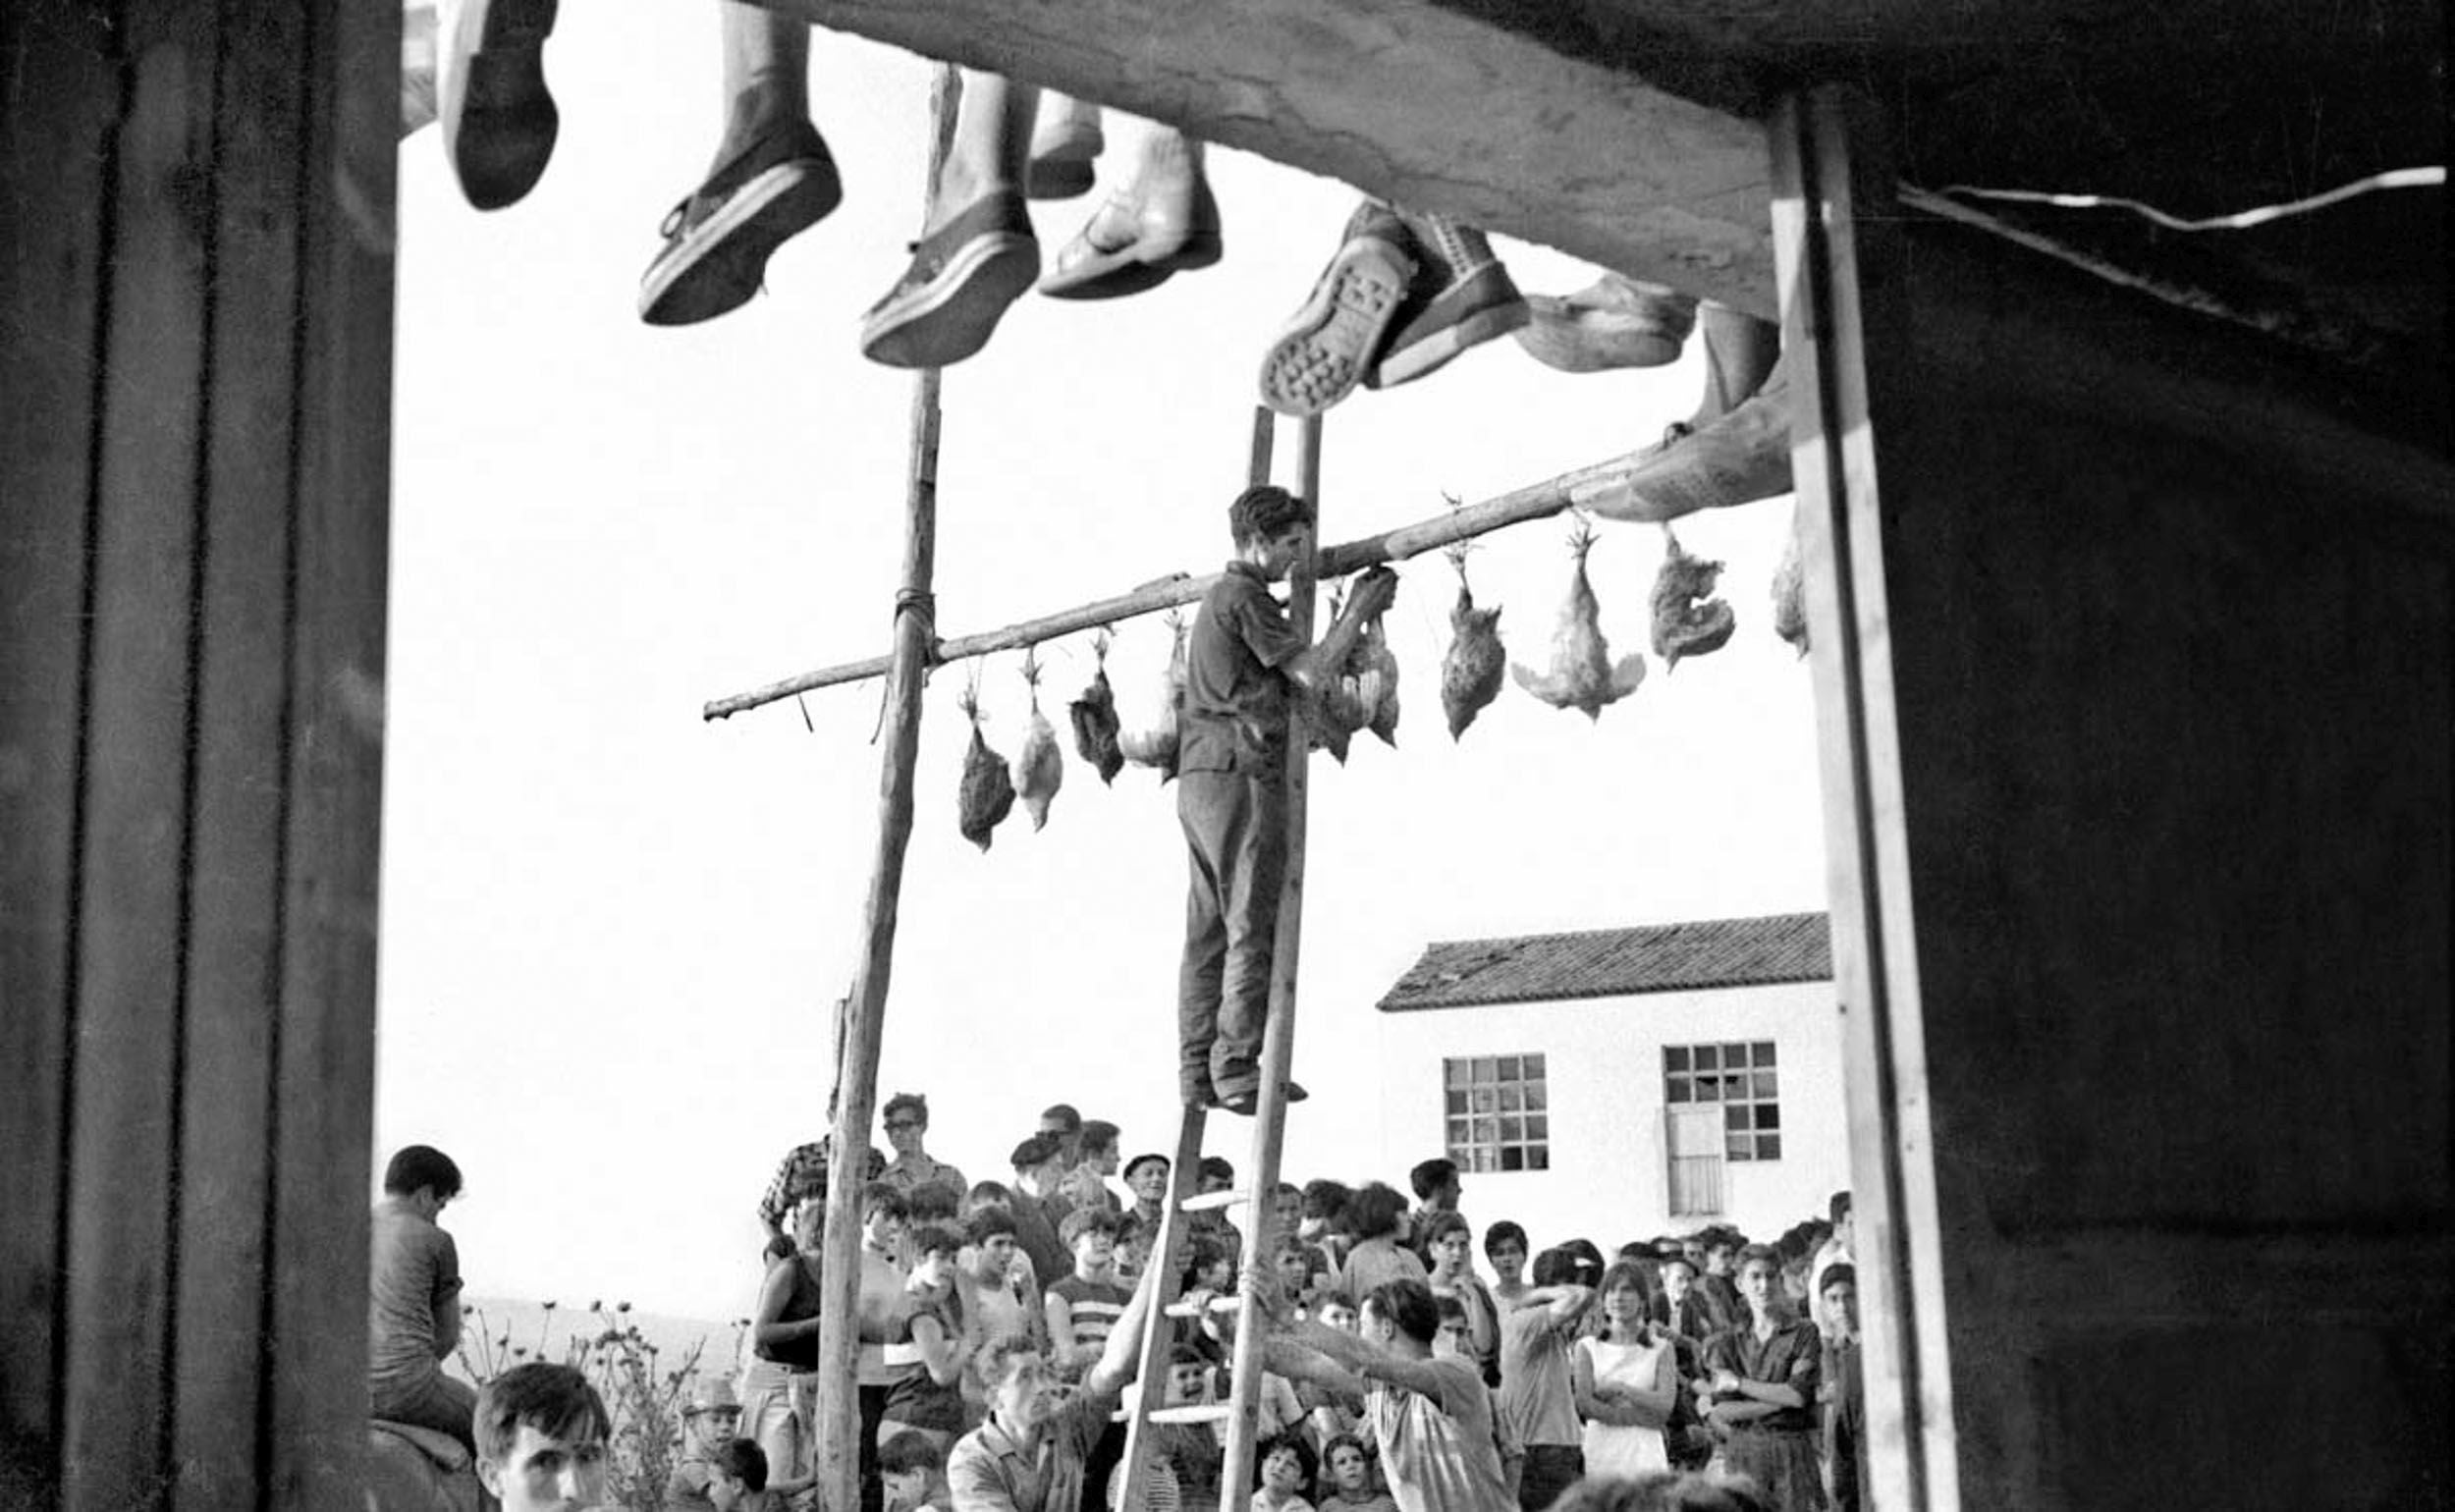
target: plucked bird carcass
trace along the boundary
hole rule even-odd
[[[987,745],[982,731],[976,690],[967,688],[959,704],[971,725],[971,733],[958,793],[958,821],[961,835],[986,852],[991,846],[993,829],[1010,813],[1015,794],[1007,761]]]
[[[1727,600],[1711,598],[1724,564],[1701,559],[1684,551],[1673,532],[1665,526],[1666,553],[1652,591],[1652,646],[1664,660],[1665,673],[1673,671],[1681,658],[1701,656],[1721,648],[1730,640],[1735,626],[1735,613]]]
[[[1776,633],[1796,648],[1802,658],[1811,650],[1804,593],[1804,580],[1795,513],[1793,525],[1774,572],[1771,587],[1773,623]]]
[[[1477,609],[1466,576],[1463,550],[1453,548],[1449,554],[1459,577],[1458,595],[1449,615],[1452,638],[1443,660],[1441,694],[1449,731],[1454,740],[1499,694],[1507,659],[1497,626],[1501,608]]]
[[[1313,701],[1310,720],[1311,748],[1327,750],[1341,766],[1346,761],[1352,735],[1371,722],[1378,689],[1366,685],[1369,669],[1360,661],[1361,640],[1331,675],[1323,680]],[[1327,607],[1327,619],[1334,623],[1343,612],[1345,584],[1332,588]]]
[[[1569,594],[1560,611],[1552,641],[1551,663],[1548,671],[1540,674],[1512,661],[1509,672],[1520,686],[1553,707],[1581,710],[1597,721],[1603,708],[1636,691],[1646,673],[1643,655],[1634,653],[1613,662],[1599,623],[1599,606],[1588,576],[1587,557],[1594,539],[1591,529],[1581,520],[1570,538],[1573,566]]]
[[[1035,833],[1045,827],[1049,808],[1063,782],[1063,760],[1055,729],[1040,708],[1038,698],[1039,667],[1035,656],[1027,651],[1023,671],[1031,695],[1026,736],[1010,770],[1013,787],[1031,817]]]
[[[1110,783],[1125,762],[1118,743],[1120,726],[1112,686],[1106,674],[1105,661],[1111,638],[1104,628],[1094,639],[1096,666],[1094,676],[1081,695],[1069,704],[1069,715],[1078,755],[1097,772],[1105,784]]]
[[[1118,743],[1125,760],[1161,771],[1163,783],[1174,778],[1178,751],[1178,723],[1186,679],[1186,631],[1183,617],[1172,611],[1167,618],[1173,639],[1171,656],[1161,681],[1161,694],[1157,709],[1146,724],[1120,730]]]
[[[1366,727],[1387,745],[1395,748],[1395,735],[1400,713],[1398,665],[1387,642],[1382,617],[1376,617],[1365,623],[1355,657],[1365,670],[1365,687],[1373,695]]]

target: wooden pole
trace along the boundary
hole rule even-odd
[[[1306,850],[1309,738],[1303,700],[1292,700],[1283,773],[1285,852],[1273,950],[1261,1074],[1249,1162],[1250,1203],[1240,1265],[1248,1271],[1269,1266],[1276,1235],[1275,1192],[1282,1163],[1285,1107],[1284,1089],[1291,1067]],[[1233,1392],[1221,1489],[1222,1508],[1243,1506],[1253,1478],[1265,1330],[1256,1317],[1241,1318],[1232,1354]],[[1313,641],[1319,563],[1300,559],[1290,570],[1288,621],[1301,641]],[[1313,505],[1319,529],[1321,421],[1312,415],[1301,420],[1298,493]]]
[[[1318,555],[1318,573],[1325,577],[1342,576],[1382,563],[1396,562],[1508,526],[1553,515],[1595,499],[1620,482],[1657,449],[1646,448],[1379,534],[1325,548]],[[943,665],[978,655],[1027,646],[1201,600],[1218,578],[1216,573],[1197,576],[1177,572],[1159,577],[1129,592],[990,631],[936,643],[931,653],[932,663]],[[755,689],[705,703],[702,718],[715,721],[803,692],[884,675],[893,659],[882,656],[806,673]]]
[[[934,634],[933,582],[941,374],[933,367],[918,374],[913,391],[906,533],[886,707],[879,840],[862,922],[862,953],[847,1000],[836,1020],[841,1032],[822,1253],[822,1290],[816,1458],[822,1505],[841,1511],[859,1506],[858,1305],[861,1271],[861,1203],[903,865],[913,818],[913,789],[922,696]],[[942,65],[932,84],[933,140],[928,163],[929,200],[949,150],[961,87],[957,70]]]

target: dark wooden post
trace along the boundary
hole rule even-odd
[[[0,325],[0,1503],[103,1508],[181,1503],[323,1508],[356,1503],[364,1444],[364,1282],[385,609],[397,12],[328,3],[243,16],[206,7],[13,8],[0,25],[0,196],[9,207]]]
[[[2450,1235],[2448,937],[2455,865],[2455,482],[2442,442],[2369,430],[2376,397],[2243,336],[1957,227],[1901,217],[1866,118],[1835,93],[1789,103],[1771,125],[1828,831],[1836,975],[1845,1002],[1853,1164],[1869,1317],[1868,1388],[1879,1507],[2430,1506],[2448,1496]]]

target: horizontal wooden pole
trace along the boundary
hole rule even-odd
[[[1651,453],[1650,447],[1369,537],[1325,548],[1317,557],[1322,577],[1343,576],[1375,565],[1400,561],[1515,524],[1552,516],[1611,487]],[[1177,571],[1121,594],[989,631],[936,642],[930,658],[933,666],[1035,644],[1199,601],[1218,579],[1218,572],[1199,576]],[[719,720],[807,691],[882,676],[890,670],[890,657],[879,656],[805,673],[704,704],[703,720]]]

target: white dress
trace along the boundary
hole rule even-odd
[[[1668,1469],[1662,1428],[1611,1425],[1589,1421],[1582,1427],[1586,1475],[1591,1476],[1624,1476]],[[1587,1354],[1595,1382],[1649,1390],[1656,1387],[1663,1354],[1673,1347],[1667,1337],[1658,1343],[1616,1344],[1594,1336],[1580,1339],[1577,1347]]]

